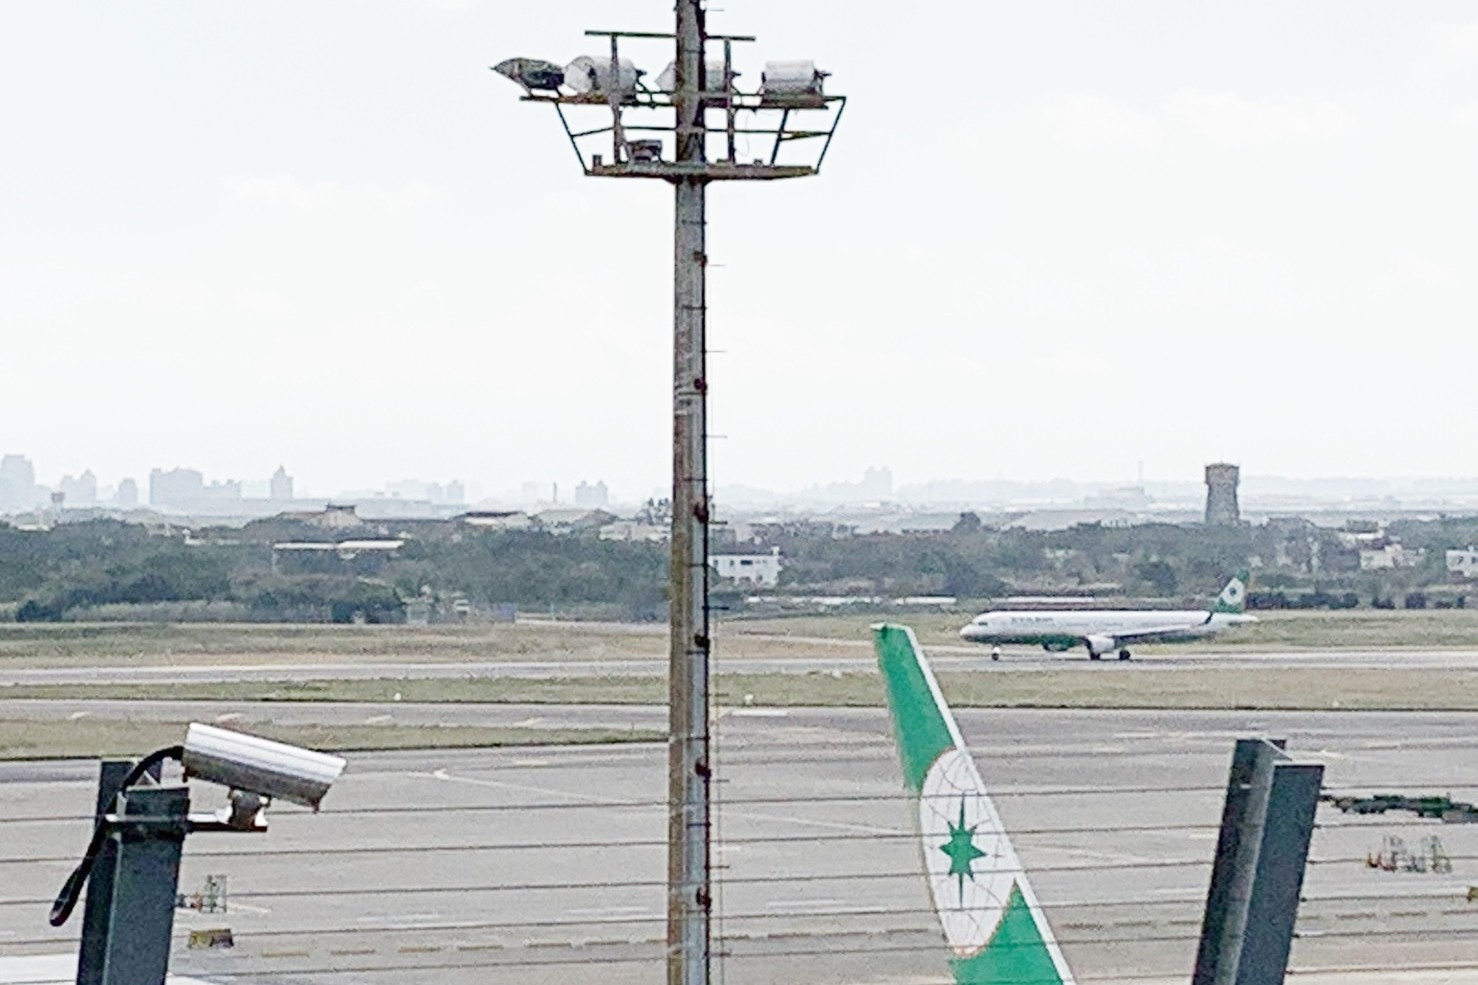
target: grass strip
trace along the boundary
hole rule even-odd
[[[1207,668],[1195,670],[1130,668],[1109,664],[1045,671],[944,672],[938,676],[946,696],[958,707],[1123,709],[1258,709],[1478,711],[1478,670],[1427,668]],[[507,678],[338,680],[295,682],[218,682],[16,686],[0,688],[0,716],[6,699],[90,700],[95,699],[264,702],[604,704],[664,704],[667,697],[665,680],[647,677],[574,677],[545,679]],[[721,675],[715,679],[715,697],[720,705],[868,707],[881,705],[882,693],[875,675],[868,673],[816,673],[808,674]]]
[[[529,621],[510,624],[420,627],[186,623],[0,623],[0,667],[63,666],[80,661],[146,664],[352,660],[434,662],[516,659],[549,660],[664,658],[668,640],[661,624],[566,623]],[[1222,633],[1212,643],[1188,645],[1249,652],[1321,649],[1433,649],[1478,648],[1478,608],[1460,610],[1283,611],[1258,613],[1260,623]],[[717,631],[721,653],[730,658],[834,655],[868,645],[868,625],[886,618],[912,625],[924,645],[960,645],[958,630],[970,617],[964,612],[883,613],[849,612],[756,619],[734,618],[721,621]]]

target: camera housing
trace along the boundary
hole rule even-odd
[[[284,800],[318,810],[322,799],[344,770],[346,762],[343,758],[238,732],[192,722],[188,729],[181,758],[185,775],[267,798]]]

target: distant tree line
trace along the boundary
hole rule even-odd
[[[49,530],[22,530],[0,523],[0,611],[18,620],[42,621],[178,611],[185,603],[232,618],[268,621],[394,622],[405,618],[408,603],[475,608],[509,606],[570,614],[658,620],[666,615],[667,544],[601,540],[595,532],[484,531],[438,522],[351,534],[355,536],[394,535],[404,546],[369,570],[338,564],[332,552],[318,568],[291,571],[273,564],[273,542],[335,539],[348,535],[277,517],[236,530],[196,530],[192,534],[104,520],[61,524]],[[1467,604],[1459,587],[1445,584],[1444,549],[1478,542],[1478,519],[1405,522],[1390,529],[1420,563],[1395,570],[1360,571],[1336,534],[1305,525],[1214,528],[1165,524],[1124,527],[1089,525],[1058,531],[989,528],[968,512],[949,531],[852,535],[829,524],[799,522],[766,528],[761,543],[734,543],[724,527],[715,530],[714,552],[780,549],[784,559],[779,594],[877,597],[952,596],[967,604],[1014,594],[1091,594],[1203,603],[1235,571],[1249,567],[1255,574],[1249,601],[1254,608],[1447,607]],[[741,609],[753,588],[716,584],[718,605]]]
[[[349,572],[281,574],[272,565],[272,535],[254,539],[251,532],[199,532],[193,537],[151,534],[143,526],[99,521],[59,525],[48,531],[20,530],[0,523],[0,603],[7,602],[19,622],[86,618],[89,612],[135,606],[142,612],[162,602],[231,603],[223,610],[248,620],[326,622],[392,622],[404,620],[407,601],[422,597],[466,599],[484,605],[512,604],[524,608],[600,606],[618,616],[644,618],[664,615],[667,547],[660,544],[607,542],[595,538],[531,532],[499,532],[407,539],[405,546],[371,578]],[[274,527],[264,533],[280,536],[285,532]]]

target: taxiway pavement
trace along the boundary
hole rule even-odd
[[[664,747],[631,747],[358,754],[321,814],[276,809],[267,835],[195,835],[189,840],[181,890],[190,892],[210,873],[229,877],[227,913],[180,912],[174,970],[219,982],[389,982],[649,983],[661,976],[666,827]],[[1285,736],[1294,754],[1326,763],[1328,786],[1478,796],[1478,715],[1441,713],[1252,713],[967,710],[960,721],[1079,978],[1149,983],[1186,980],[1193,957],[1232,738],[1252,734]],[[946,981],[947,971],[883,714],[873,709],[739,710],[718,722],[717,935],[727,985]],[[1337,981],[1452,983],[1478,980],[1478,905],[1466,902],[1467,886],[1478,881],[1478,827],[1349,817],[1322,808],[1292,963]],[[75,940],[76,922],[58,933],[45,924],[47,905],[85,843],[96,765],[84,761],[0,764],[0,956],[59,953]],[[1393,832],[1412,843],[1437,834],[1455,863],[1451,875],[1392,874],[1366,868],[1364,856]],[[231,927],[238,945],[231,951],[191,951],[182,942],[188,929]],[[566,707],[571,724],[602,724],[611,709]],[[200,806],[221,802],[219,791],[199,789]],[[471,705],[467,715],[518,712]]]

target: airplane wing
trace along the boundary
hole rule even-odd
[[[1213,615],[1208,612],[1204,620],[1198,623],[1181,622],[1159,626],[1152,626],[1130,631],[1107,633],[1091,637],[1089,641],[1091,648],[1101,651],[1112,648],[1119,648],[1142,643],[1183,641],[1188,635],[1196,635],[1198,631],[1212,623]],[[1103,646],[1100,641],[1111,641],[1112,647]]]
[[[880,624],[873,627],[875,650],[886,689],[904,781],[917,821],[923,873],[951,955],[950,963],[956,985],[1074,985],[1074,980],[950,710],[911,629],[898,625]]]
[[[1204,624],[1180,625],[1148,628],[1131,632],[1107,634],[1113,640],[1115,648],[1135,644],[1182,640],[1187,634],[1196,633]]]

